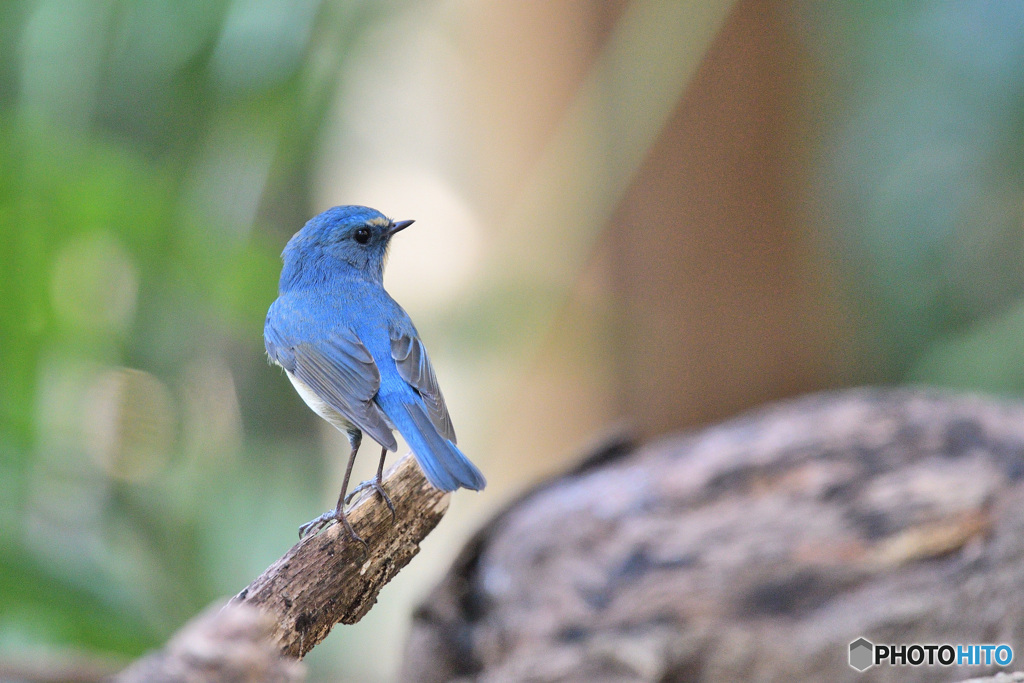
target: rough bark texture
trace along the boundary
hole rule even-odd
[[[420,543],[438,523],[448,507],[449,495],[429,485],[412,456],[407,455],[389,469],[383,482],[396,508],[395,520],[377,494],[364,494],[347,515],[357,533],[369,542],[368,555],[361,544],[350,539],[339,524],[299,542],[230,601],[225,608],[201,616],[189,624],[162,649],[135,663],[116,679],[121,683],[148,681],[188,682],[195,681],[292,681],[301,678],[302,668],[295,662],[326,637],[336,623],[357,623],[375,603],[378,593],[418,552]]]
[[[369,542],[370,550],[367,556],[362,545],[349,539],[340,524],[334,524],[320,535],[304,538],[231,601],[255,606],[274,618],[276,625],[272,635],[285,655],[301,657],[325,638],[336,623],[353,624],[360,620],[375,603],[379,592],[418,552],[420,543],[438,523],[447,509],[450,495],[429,485],[412,456],[407,455],[389,470],[385,479],[385,488],[394,502],[397,514],[393,523],[390,511],[376,494],[364,496],[349,514],[349,519],[357,533]]]
[[[1015,672],[1009,673],[1005,672],[1001,672],[994,675],[981,678],[973,678],[963,683],[1024,683],[1024,672]]]
[[[401,681],[528,681],[853,680],[959,680],[992,672],[994,667],[874,667],[862,674],[847,666],[848,643],[862,636],[876,643],[1005,643],[1024,651],[1024,405],[924,390],[862,390],[806,397],[752,413],[694,435],[670,438],[636,449],[617,443],[571,473],[536,489],[495,518],[469,544],[442,583],[416,613]]]
[[[270,636],[274,629],[274,619],[247,605],[214,606],[191,621],[176,634],[164,648],[139,660],[115,678],[115,683],[293,683],[304,679],[303,665],[293,659],[282,657],[277,646]]]

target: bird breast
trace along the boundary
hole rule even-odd
[[[317,395],[310,387],[286,370],[286,374],[297,392],[306,404],[317,414],[338,429],[344,433],[350,433],[355,426]]]

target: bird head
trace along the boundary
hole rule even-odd
[[[313,218],[291,238],[282,255],[284,266],[282,273],[282,285],[289,281],[325,278],[331,270],[352,270],[366,278],[381,282],[389,244],[395,234],[412,224],[413,220],[393,221],[376,210],[361,206],[340,206],[328,210]]]

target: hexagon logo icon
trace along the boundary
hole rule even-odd
[[[873,644],[865,638],[861,637],[849,644],[849,665],[853,668],[862,672],[873,666]]]

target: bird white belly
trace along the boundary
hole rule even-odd
[[[286,370],[286,374],[296,390],[305,403],[317,414],[342,432],[350,432],[354,426],[345,418],[317,395],[310,387]]]

